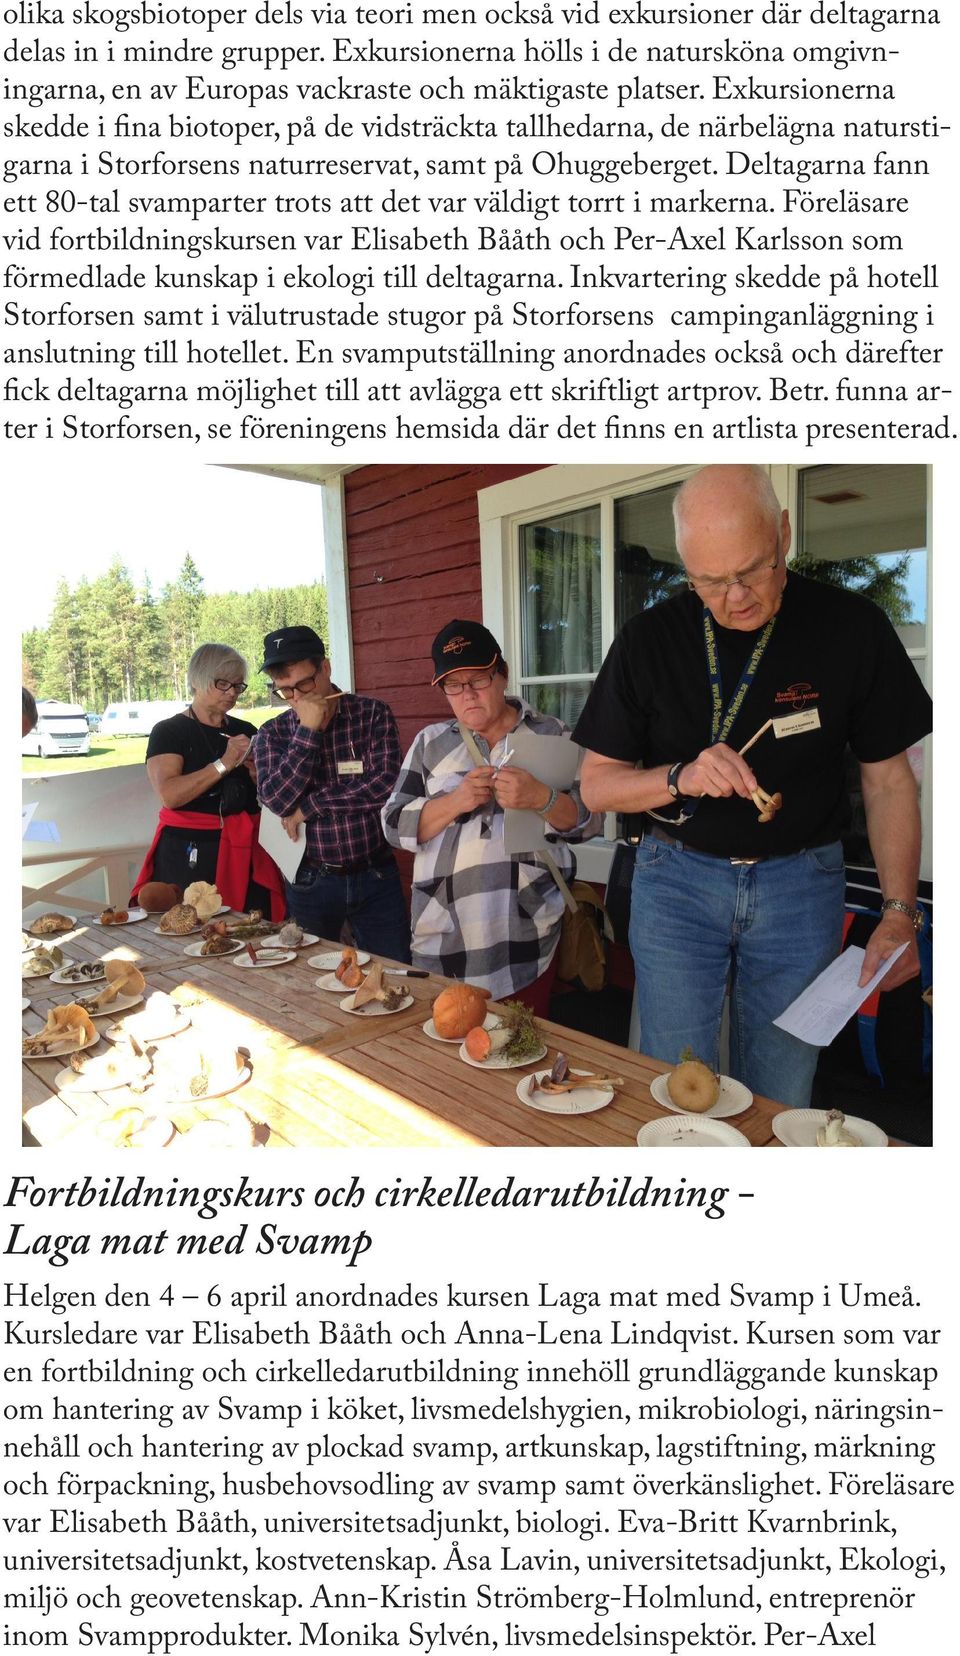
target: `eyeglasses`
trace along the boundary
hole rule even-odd
[[[482,691],[490,686],[496,676],[495,672],[491,671],[476,676],[457,685],[452,685],[443,680],[441,687],[445,695],[451,698],[460,697],[468,688],[476,692]]]
[[[696,579],[687,577],[688,588],[702,596],[717,596],[725,594],[730,587],[737,585],[749,588],[763,579],[778,566],[780,559],[780,550],[779,545],[774,558],[769,564],[765,561],[757,563],[730,577],[723,577]]]
[[[287,701],[292,701],[296,695],[307,695],[313,690],[319,676],[319,670],[309,677],[287,686],[281,686],[275,683],[273,687],[276,694]]]
[[[222,693],[234,690],[239,697],[248,687],[247,683],[243,681],[231,681],[227,679],[215,679],[213,682],[216,689]]]

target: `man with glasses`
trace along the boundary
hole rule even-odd
[[[409,961],[410,929],[397,866],[382,832],[379,814],[400,769],[401,752],[396,723],[390,710],[382,701],[337,691],[322,640],[310,626],[280,628],[265,637],[262,670],[290,709],[261,728],[253,747],[261,803],[280,816],[293,841],[305,824],[305,853],[294,882],[287,882],[288,911],[304,928],[326,938],[338,940],[347,921],[357,946],[392,960]]]
[[[395,789],[382,814],[390,843],[415,853],[412,903],[414,964],[441,975],[488,989],[494,998],[519,997],[541,1015],[547,1013],[564,905],[555,877],[535,853],[508,853],[504,843],[504,810],[534,810],[558,837],[551,854],[564,877],[572,874],[573,858],[567,842],[597,833],[600,823],[583,806],[576,786],[563,793],[510,761],[518,730],[552,736],[569,734],[563,723],[506,694],[508,670],[495,637],[478,621],[454,620],[442,629],[433,642],[434,685],[447,703],[447,718],[422,730],[407,754]]]
[[[867,948],[862,983],[902,944],[908,945],[881,983],[892,989],[918,972],[916,938],[920,827],[917,786],[905,751],[931,730],[930,701],[893,628],[879,607],[861,595],[789,572],[790,524],[763,469],[746,466],[708,466],[680,488],[674,503],[676,539],[689,590],[631,618],[618,636],[597,678],[574,735],[589,750],[583,771],[583,795],[593,809],[646,814],[632,888],[631,928],[642,1051],[673,1064],[687,1047],[716,1068],[725,990],[730,983],[731,1073],[753,1090],[793,1106],[807,1106],[819,1050],[773,1027],[775,1019],[840,950],[845,882],[841,834],[850,818],[845,759],[850,747],[859,762],[867,828],[884,898],[882,916]]]

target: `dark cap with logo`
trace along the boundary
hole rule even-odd
[[[478,621],[454,620],[447,624],[436,637],[432,646],[432,655],[435,672],[432,683],[436,684],[450,672],[465,669],[488,669],[496,667],[502,659],[500,646],[490,631]]]
[[[266,671],[279,666],[313,657],[322,658],[326,656],[323,641],[312,628],[305,626],[295,626],[276,630],[265,636],[263,646],[264,658],[259,671]]]

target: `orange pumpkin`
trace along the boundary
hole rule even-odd
[[[486,1003],[490,997],[490,991],[465,984],[454,984],[440,993],[434,1001],[432,1011],[434,1025],[438,1035],[445,1039],[462,1038],[483,1022],[486,1015]]]

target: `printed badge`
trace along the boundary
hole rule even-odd
[[[797,714],[774,717],[772,723],[774,735],[779,738],[821,728],[819,710],[814,708]]]

